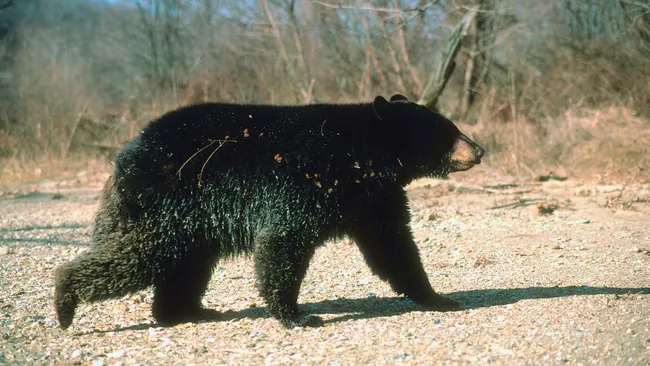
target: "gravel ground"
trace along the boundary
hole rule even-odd
[[[219,263],[203,302],[206,306],[225,312],[226,320],[162,328],[153,323],[150,313],[151,291],[115,300],[80,306],[71,328],[64,332],[58,327],[53,308],[53,268],[88,249],[93,215],[97,208],[102,178],[91,184],[85,180],[44,182],[0,195],[0,364],[330,364],[573,364],[650,365],[650,185],[600,186],[571,181],[536,182],[510,177],[501,177],[484,174],[460,174],[449,180],[422,180],[409,187],[413,215],[412,226],[425,265],[436,290],[462,303],[463,310],[445,313],[424,312],[408,300],[396,296],[386,284],[371,274],[354,244],[348,242],[330,243],[317,251],[299,298],[303,310],[323,316],[327,323],[321,328],[284,330],[268,313],[256,292],[251,260],[244,258]]]

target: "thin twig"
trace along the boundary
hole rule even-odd
[[[415,12],[420,13],[426,11],[430,7],[439,3],[439,0],[435,0],[426,5],[419,7],[415,7],[404,9],[397,9],[386,7],[377,7],[369,5],[359,6],[347,5],[333,4],[322,1],[313,1],[313,3],[320,5],[326,8],[341,10],[341,9],[350,10],[361,10],[382,13],[399,14]]]
[[[181,166],[178,170],[177,173],[180,181],[181,178],[181,172],[185,165],[197,155],[204,150],[211,146],[216,142],[221,140],[208,140],[211,141],[207,145],[200,149],[189,157]]]
[[[198,178],[198,182],[197,184],[200,189],[201,187],[201,182],[204,169],[209,161],[216,152],[218,150],[226,143],[229,142],[237,142],[233,140],[219,140],[220,143],[218,147],[213,150],[213,151],[208,157],[202,166]]]
[[[307,90],[303,88],[301,88],[301,93],[305,102],[305,104],[311,104],[313,96],[314,84],[315,86],[316,79],[312,78],[310,82],[310,84]]]
[[[519,121],[517,107],[517,101],[515,85],[515,75],[511,71],[510,76],[510,102],[511,112],[514,123],[514,154],[515,166],[517,174],[519,176],[520,168],[518,160],[519,156]]]
[[[210,159],[214,154],[220,148],[227,142],[236,142],[236,140],[212,140],[210,139],[208,144],[203,147],[190,156],[181,166],[178,170],[177,173],[180,181],[181,177],[181,172],[184,167],[196,156],[200,153],[214,144],[214,143],[219,142],[220,144],[209,156],[202,166],[199,176],[199,188],[201,184],[201,179],[204,169],[206,165]]]
[[[507,204],[495,206],[488,208],[491,210],[505,208],[509,208],[507,207],[514,208],[528,206],[537,202],[543,201],[546,200],[541,198],[538,198],[534,199],[520,199],[520,200],[516,202],[512,202]]]
[[[63,154],[63,155],[64,160],[67,156],[69,152],[72,145],[73,140],[81,121],[89,105],[90,101],[89,99],[85,104],[82,110],[78,115],[78,117],[72,129],[69,137]]]
[[[399,9],[390,8],[386,7],[375,7],[367,5],[362,6],[344,5],[332,4],[320,1],[314,1],[314,3],[322,6],[326,8],[336,9],[359,10],[364,10],[376,12],[390,13],[395,14],[400,14],[404,12]]]
[[[255,355],[258,353],[242,349],[232,349],[226,348],[220,350],[233,353],[245,354],[250,355]]]

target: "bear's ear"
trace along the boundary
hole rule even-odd
[[[372,105],[375,113],[378,118],[383,121],[390,121],[392,113],[391,112],[391,102],[387,101],[383,96],[377,96],[374,100]]]
[[[409,101],[408,98],[400,94],[394,94],[390,99],[391,102],[398,101],[403,101],[407,102]]]

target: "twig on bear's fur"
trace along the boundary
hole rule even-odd
[[[177,173],[180,181],[181,178],[181,172],[185,165],[198,154],[219,140],[208,140],[211,142],[205,146],[197,151],[188,158],[181,166],[178,170]]]
[[[226,143],[229,142],[237,142],[234,140],[214,140],[219,142],[220,143],[218,147],[216,147],[203,164],[198,177],[198,181],[197,185],[200,189],[201,187],[201,182],[204,169],[209,161],[216,152],[218,150]]]
[[[233,140],[215,140],[209,139],[210,142],[190,156],[181,166],[178,170],[177,173],[179,180],[181,180],[181,171],[193,158],[204,150],[211,146],[216,142],[220,142],[220,144],[210,155],[206,161],[203,165],[199,177],[199,187],[200,185],[200,181],[204,168],[208,161],[212,156],[224,143],[230,141],[237,142]]]

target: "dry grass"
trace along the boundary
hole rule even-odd
[[[422,93],[422,81],[429,77],[442,41],[447,36],[446,25],[452,26],[456,15],[465,15],[465,7],[432,8],[413,19],[410,10],[397,16],[371,11],[356,12],[324,6],[318,2],[269,2],[265,11],[253,2],[233,7],[222,1],[215,8],[185,7],[179,13],[170,5],[168,16],[158,16],[120,6],[96,7],[81,1],[49,0],[33,11],[47,13],[50,24],[39,26],[28,24],[16,29],[19,45],[7,55],[0,55],[0,104],[0,184],[22,182],[86,168],[80,160],[110,157],[154,117],[185,104],[210,101],[274,104],[371,100],[377,94],[401,93],[415,99]],[[491,66],[483,84],[477,85],[477,99],[466,116],[458,117],[458,101],[463,94],[466,59],[458,56],[458,66],[443,95],[440,107],[487,149],[486,164],[504,173],[537,176],[551,170],[575,178],[605,181],[648,179],[648,158],[643,153],[647,145],[650,112],[650,64],[644,39],[623,32],[615,38],[576,36],[559,24],[562,20],[548,7],[519,7],[506,0],[496,13],[517,18],[517,27],[497,30]],[[412,8],[407,2],[365,2],[398,11]],[[443,13],[451,17],[441,23]]]
[[[554,57],[538,68],[528,64],[512,66],[507,75],[493,75],[490,86],[459,126],[487,150],[485,162],[491,168],[507,174],[536,177],[551,171],[576,179],[609,182],[650,180],[650,159],[646,153],[650,137],[650,60],[635,51],[609,44],[594,43],[583,47],[558,46]],[[39,68],[42,51],[35,42],[19,70],[23,76],[20,80],[21,100],[14,106],[21,120],[8,130],[0,130],[0,185],[16,184],[57,175],[67,175],[76,170],[87,170],[89,166],[106,172],[104,160],[108,162],[125,142],[136,136],[145,124],[165,112],[187,104],[208,101],[278,103],[289,103],[292,95],[299,94],[300,85],[294,85],[268,69],[255,69],[260,73],[247,78],[235,63],[228,63],[211,75],[200,73],[183,87],[157,91],[154,95],[133,95],[127,100],[110,104],[110,98],[97,92],[93,85],[79,81],[84,79],[84,67],[70,68],[64,63],[54,63],[43,69]],[[338,90],[320,91],[320,101],[355,102],[350,96],[358,85],[354,81]],[[451,80],[441,109],[451,115],[457,108],[458,81]],[[315,81],[317,91],[325,85],[324,78]],[[398,89],[374,93],[404,92]]]
[[[546,72],[528,65],[510,71],[509,75],[501,80],[496,75],[493,85],[467,120],[476,122],[465,127],[487,149],[486,162],[493,167],[508,174],[538,176],[548,171],[555,171],[569,177],[600,182],[650,181],[650,158],[647,153],[647,147],[650,142],[650,76],[650,60],[635,50],[608,44],[595,43],[584,46],[559,47],[554,60],[546,65]]]
[[[111,165],[108,160],[100,156],[86,155],[74,155],[64,159],[58,157],[44,156],[37,158],[21,158],[15,157],[3,160],[0,166],[0,191],[10,191],[18,189],[22,186],[29,186],[51,180],[55,180],[58,182],[64,182],[68,181],[79,185],[79,183],[96,183],[95,180],[100,179],[105,179],[107,174],[111,171]]]
[[[548,120],[547,124],[542,126],[524,121],[515,122],[511,121],[494,126],[482,123],[472,126],[467,126],[467,130],[486,146],[489,153],[486,157],[486,163],[490,166],[506,173],[536,177],[548,171],[554,171],[575,179],[594,180],[600,183],[630,181],[644,182],[650,180],[650,157],[647,153],[647,147],[650,143],[650,120],[638,117],[634,111],[624,106],[612,106],[608,108],[596,109],[575,107],[568,110],[559,118]]]
[[[563,121],[559,121],[560,126],[550,134],[547,145],[551,158],[561,163],[567,170],[580,172],[594,177],[601,181],[620,180],[648,180],[650,176],[650,157],[647,150],[650,145],[650,121],[636,116],[634,111],[622,106],[613,106],[606,109],[588,109],[568,110]],[[567,126],[566,133],[561,132],[562,126]]]

